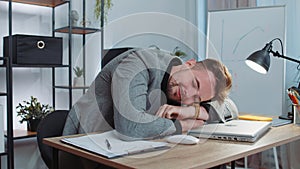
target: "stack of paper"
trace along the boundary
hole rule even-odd
[[[118,157],[127,155],[147,152],[165,149],[170,147],[166,145],[169,144],[165,142],[145,141],[125,141],[121,140],[117,137],[115,133],[116,132],[115,130],[107,132],[98,134],[92,134],[78,137],[70,138],[63,138],[61,141],[63,142],[91,152],[110,158]]]

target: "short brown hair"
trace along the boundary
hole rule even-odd
[[[216,79],[215,94],[215,96],[211,99],[213,100],[217,100],[221,102],[223,102],[228,95],[232,86],[232,77],[226,66],[218,60],[212,59],[209,58],[198,62],[196,64],[192,69],[197,70],[207,70],[211,71],[214,75]]]

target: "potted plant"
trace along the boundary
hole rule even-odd
[[[188,55],[184,52],[177,46],[177,48],[176,46],[171,54],[175,56],[182,57],[187,56]]]
[[[113,5],[112,0],[104,0],[104,13],[103,11],[104,17],[103,15],[104,21],[107,21],[107,16],[108,12],[112,7]],[[101,0],[96,0],[95,6],[94,9],[94,14],[96,19],[99,20],[100,20],[101,16]]]
[[[36,131],[36,130],[41,119],[43,119],[45,116],[53,111],[53,108],[48,105],[42,104],[34,97],[32,95],[30,101],[23,101],[24,104],[19,103],[17,107],[16,105],[17,112],[17,116],[18,116],[21,118],[20,123],[27,122],[27,129],[30,131]]]
[[[181,50],[177,45],[170,54],[174,56],[183,57],[187,56],[187,54]],[[151,48],[159,50],[161,49],[156,45],[150,45],[149,48]]]
[[[76,77],[74,77],[73,84],[73,86],[84,86],[84,82],[83,73],[84,73],[83,69],[77,66],[74,68],[73,67],[74,74],[75,72]]]

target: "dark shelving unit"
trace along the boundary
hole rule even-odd
[[[86,35],[95,33],[99,32],[103,33],[103,25],[104,19],[102,16],[100,19],[101,26],[100,24],[100,29],[87,27],[85,25],[81,26],[72,26],[71,24],[71,20],[69,19],[69,24],[70,25],[58,28],[53,27],[54,33],[64,33],[69,35],[69,61],[68,65],[70,65],[69,70],[69,80],[68,78],[69,84],[67,85],[56,85],[54,82],[53,86],[54,90],[57,89],[64,89],[69,90],[69,108],[70,110],[73,104],[72,101],[72,96],[73,90],[82,90],[84,95],[85,91],[90,87],[86,85],[86,51],[85,47],[86,39]],[[70,58],[72,58],[72,35],[75,35],[74,34],[82,36],[82,44],[83,48],[82,53],[83,68],[84,76],[83,74],[84,81],[84,85],[82,86],[72,86],[72,62]],[[82,0],[82,4],[83,18],[86,18],[86,2],[89,2],[85,0]],[[101,35],[101,44],[100,49],[102,55],[103,53],[103,46],[104,38],[102,33]],[[53,102],[55,106],[55,90],[53,93]],[[104,9],[103,7],[104,5],[104,0],[101,0],[102,5],[102,9],[101,13]],[[69,3],[69,11],[71,11],[72,9],[71,3]],[[70,18],[71,17],[69,12],[69,18]],[[103,16],[103,13],[100,15]]]
[[[13,69],[18,67],[39,68],[48,68],[52,69],[52,87],[53,106],[55,109],[55,95],[56,89],[67,89],[69,92],[69,108],[73,107],[72,106],[72,90],[83,90],[83,93],[88,88],[84,79],[84,86],[76,87],[72,86],[72,34],[78,34],[82,35],[83,42],[82,44],[84,47],[85,43],[86,35],[89,34],[99,32],[103,33],[103,23],[104,19],[101,16],[101,22],[100,29],[91,28],[85,27],[75,27],[71,26],[70,16],[70,12],[72,8],[71,1],[69,0],[1,0],[8,2],[8,33],[9,51],[8,56],[0,57],[0,61],[4,62],[0,63],[0,68],[6,69],[6,91],[0,91],[0,96],[6,97],[7,111],[6,109],[7,117],[7,131],[5,131],[6,143],[6,151],[0,154],[0,156],[7,155],[7,169],[14,169],[14,140],[27,138],[36,136],[36,132],[21,131],[13,129],[13,92],[12,88],[13,84]],[[18,3],[34,5],[48,7],[52,8],[52,36],[55,37],[57,33],[68,33],[68,60],[69,60],[67,65],[23,65],[13,64],[11,59],[12,53],[12,34],[13,36],[12,27],[12,3]],[[68,25],[64,27],[59,28],[55,28],[55,8],[61,5],[68,5]],[[55,85],[55,70],[58,68],[64,68],[68,69],[68,85]],[[83,69],[86,74],[85,67],[85,48],[83,48]],[[103,34],[101,34],[101,43],[100,50],[103,55]],[[83,4],[82,6],[83,10],[83,17],[85,17],[85,6],[86,0],[82,0]],[[104,0],[101,0],[102,6],[102,12],[103,10]],[[85,73],[83,78],[85,79]]]

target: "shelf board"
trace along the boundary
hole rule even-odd
[[[87,34],[94,33],[100,31],[100,29],[93,28],[81,27],[72,27],[72,34]],[[60,28],[53,30],[56,32],[65,33],[69,33],[70,31],[70,27],[68,26]]]
[[[0,92],[0,96],[6,96],[7,94],[8,93]]]
[[[7,155],[7,152],[2,152],[1,151],[0,156]]]
[[[26,130],[17,129],[13,130],[13,138],[14,140],[26,138],[35,137],[37,134],[37,132],[28,131]],[[4,131],[5,137],[7,137],[7,131]]]
[[[30,64],[26,65],[28,64],[13,64],[12,67],[23,67],[38,68],[45,68],[60,67],[69,67],[69,65],[44,65]]]
[[[69,2],[69,0],[12,0],[12,2],[16,2],[26,4],[35,5],[49,7],[55,7],[63,4]],[[7,1],[9,0],[4,0]]]
[[[73,86],[54,86],[54,88],[67,89],[87,89],[90,87],[88,86],[77,86],[79,87],[75,86],[77,87]]]

